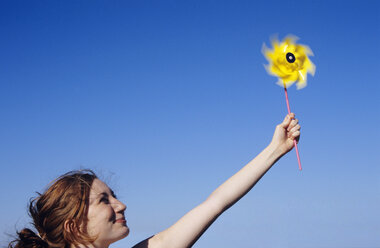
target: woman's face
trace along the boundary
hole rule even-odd
[[[97,238],[94,243],[95,246],[100,247],[108,247],[112,243],[125,237],[129,234],[129,229],[126,222],[124,214],[126,207],[123,203],[116,199],[116,197],[110,188],[105,183],[98,179],[94,179],[90,192],[89,201],[88,215],[87,230],[89,235]]]

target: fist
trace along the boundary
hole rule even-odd
[[[300,136],[300,125],[298,119],[296,119],[294,113],[292,113],[287,115],[281,124],[277,125],[272,139],[271,145],[273,145],[280,153],[284,154],[288,152],[293,148],[294,144],[294,139],[298,143]]]

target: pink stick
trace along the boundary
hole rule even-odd
[[[299,168],[299,170],[303,170],[302,169],[299,153],[297,144],[296,140],[294,140],[294,144],[296,152]],[[291,112],[289,102],[288,96],[287,89],[288,88],[284,87],[285,91],[286,100],[288,112],[290,114]]]

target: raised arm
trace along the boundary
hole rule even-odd
[[[202,203],[190,211],[171,227],[143,241],[135,246],[137,248],[159,248],[163,247],[168,248],[180,248],[191,247],[198,239],[216,219],[220,215],[245,195],[260,179],[272,166],[274,163],[293,148],[293,140],[296,139],[298,141],[300,134],[300,126],[297,119],[294,119],[294,113],[286,116],[283,122],[277,126],[271,143],[255,158],[234,175],[221,185]]]

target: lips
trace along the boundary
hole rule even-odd
[[[115,223],[126,223],[126,221],[124,217],[122,218],[117,219],[116,218]]]

